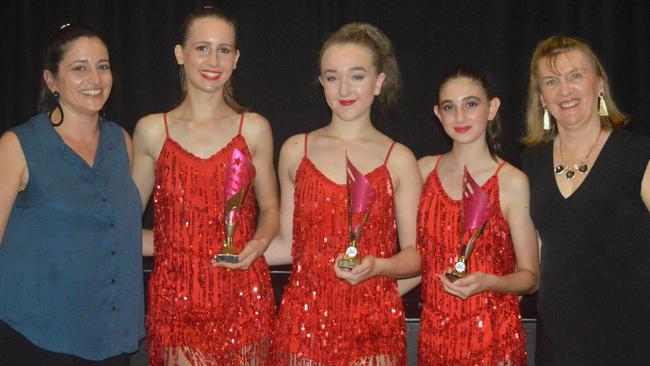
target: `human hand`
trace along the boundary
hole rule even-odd
[[[262,241],[258,239],[253,239],[249,241],[238,255],[238,263],[233,263],[218,261],[214,257],[211,262],[213,267],[221,267],[229,269],[236,269],[245,270],[249,268],[255,260],[257,260],[264,252],[260,249],[263,245]]]
[[[350,270],[339,268],[337,264],[339,259],[343,259],[343,255],[339,255],[335,261],[334,265],[334,269],[336,276],[347,281],[352,285],[356,285],[376,275],[377,259],[373,256],[367,256],[362,259],[360,264],[354,268]]]
[[[466,299],[480,292],[485,291],[486,287],[487,275],[481,272],[472,272],[472,273],[453,282],[450,281],[445,275],[445,273],[438,275],[439,278],[442,283],[443,287],[446,292],[462,299]]]

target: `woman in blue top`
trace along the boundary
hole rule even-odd
[[[111,92],[112,78],[107,46],[94,32],[65,25],[50,40],[45,57],[40,109],[42,113],[4,134],[0,140],[0,332],[0,365],[129,365],[128,353],[136,351],[143,335],[143,290],[142,286],[140,208],[138,192],[130,176],[131,143],[127,133],[114,123],[103,119],[99,114]]]

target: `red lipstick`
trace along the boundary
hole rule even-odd
[[[464,133],[470,130],[471,128],[471,126],[462,126],[458,127],[454,127],[453,129],[458,133]]]
[[[201,70],[200,73],[203,78],[210,81],[215,81],[219,79],[222,73],[208,70]],[[216,76],[208,76],[208,73],[212,74],[216,74]]]
[[[356,100],[340,100],[339,103],[344,106],[349,106],[356,102]]]

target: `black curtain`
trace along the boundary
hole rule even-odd
[[[398,108],[386,114],[375,116],[375,123],[390,136],[412,148],[418,157],[447,150],[450,145],[432,113],[439,73],[458,63],[474,63],[486,68],[496,83],[502,102],[501,111],[506,140],[505,158],[517,162],[523,125],[529,57],[537,42],[553,34],[575,36],[587,41],[601,58],[610,77],[615,99],[632,118],[629,128],[650,135],[650,122],[645,118],[650,112],[650,46],[649,3],[642,1],[595,0],[591,1],[505,1],[424,1],[245,0],[213,2],[239,21],[242,56],[235,77],[237,98],[242,104],[267,117],[272,123],[277,151],[286,137],[323,126],[331,118],[316,81],[318,51],[324,39],[343,24],[353,21],[370,22],[380,27],[394,43],[403,79],[403,92]],[[41,64],[46,40],[57,27],[66,23],[89,26],[99,31],[108,43],[115,81],[114,89],[106,109],[107,116],[131,131],[138,119],[149,113],[169,110],[177,103],[179,92],[178,72],[172,49],[179,39],[178,29],[186,14],[207,2],[159,0],[47,1],[21,0],[4,4],[1,16],[3,46],[0,132],[23,122],[36,113],[37,97],[42,78]]]

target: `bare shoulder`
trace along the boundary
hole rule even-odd
[[[22,156],[22,149],[18,137],[15,133],[11,131],[6,131],[0,138],[0,150],[8,152],[21,152]]]
[[[253,131],[260,130],[269,130],[271,129],[269,121],[263,116],[257,113],[253,112],[247,112],[244,116],[244,121],[243,128],[244,130],[248,129]]]
[[[26,162],[23,150],[18,137],[15,133],[11,131],[6,131],[0,138],[0,154],[1,160],[5,161],[12,161],[20,165],[25,166]],[[6,159],[6,157],[13,157],[10,159]]]
[[[418,160],[418,164],[421,174],[423,178],[427,177],[433,170],[435,166],[435,164],[438,159],[440,155],[431,155],[429,156],[425,156],[421,158]]]
[[[0,138],[0,165],[2,168],[4,174],[8,175],[13,174],[19,174],[27,169],[27,162],[18,137],[14,132],[8,131],[3,134]]]
[[[416,164],[416,160],[415,156],[411,150],[406,146],[400,143],[395,143],[391,152],[388,162],[388,164],[394,166],[404,164],[406,163],[411,164]]]
[[[283,143],[280,154],[281,159],[296,160],[304,155],[304,149],[305,133],[291,136]]]
[[[134,133],[134,137],[137,141],[139,136],[145,139],[145,141],[159,140],[163,140],[166,136],[164,120],[164,113],[157,113],[148,115],[142,118],[137,122]]]
[[[510,201],[525,198],[527,198],[529,193],[529,186],[528,179],[525,173],[512,165],[508,163],[506,163],[499,173],[498,177],[500,189],[502,196]]]

